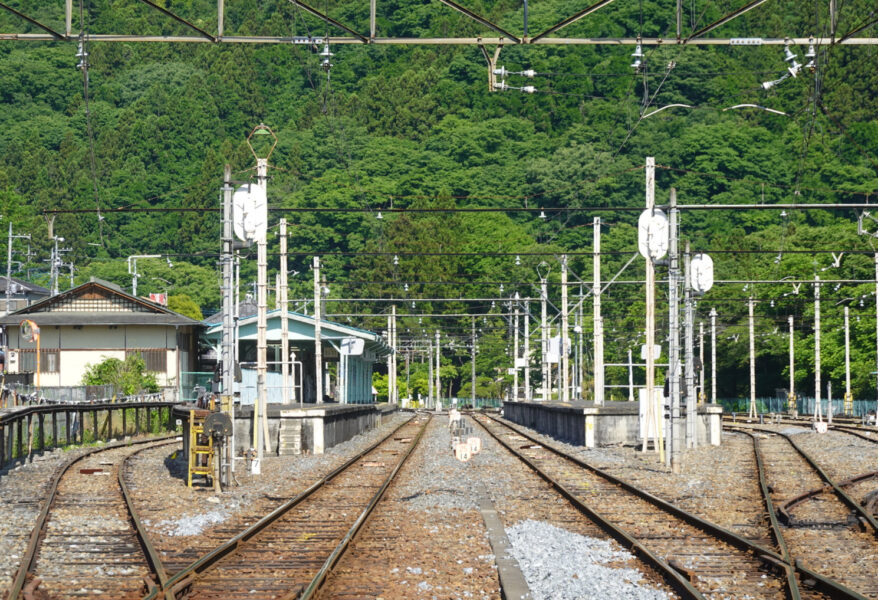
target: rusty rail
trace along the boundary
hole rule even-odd
[[[314,482],[311,486],[279,506],[252,525],[191,563],[169,578],[162,587],[149,593],[143,600],[153,600],[161,595],[167,600],[173,600],[185,594],[197,575],[207,570],[229,555],[233,554],[248,541],[280,518],[358,461],[364,456],[391,438],[414,418],[414,413],[411,418],[401,424],[386,436],[348,460],[338,467]]]
[[[793,566],[788,559],[773,550],[749,540],[716,524],[701,518],[596,467],[524,432],[518,427],[513,426],[489,415],[485,416],[534,443],[539,444],[551,452],[611,482],[713,536],[739,548],[752,552],[764,562],[788,572],[787,567],[792,567],[814,580],[824,593],[837,600],[866,600],[864,596],[827,577],[819,575],[797,563]],[[537,473],[553,485],[560,486],[551,477],[541,471],[539,467],[525,460]],[[791,599],[796,599],[797,590],[788,587],[788,593]],[[511,449],[508,445],[499,440],[501,444]]]
[[[158,442],[171,443],[175,441],[176,436],[172,435],[155,438],[112,444],[92,449],[66,462],[56,473],[51,482],[48,494],[38,517],[22,559],[20,566],[9,592],[8,600],[17,600],[22,592],[27,575],[35,566],[38,551],[46,531],[47,520],[56,497],[57,489],[61,479],[73,465],[87,457],[100,452],[130,445],[138,445]],[[129,512],[134,518],[135,527],[139,539],[149,544],[133,506],[128,500],[128,494],[124,493]]]

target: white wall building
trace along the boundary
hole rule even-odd
[[[202,327],[200,323],[148,300],[131,296],[114,284],[94,279],[89,282],[0,318],[0,324],[6,329],[7,339],[6,369],[10,373],[36,372],[36,343],[25,341],[19,329],[23,320],[33,321],[40,328],[40,387],[78,386],[88,365],[93,365],[111,357],[123,360],[130,354],[141,354],[148,371],[155,373],[160,387],[176,386],[181,371],[193,371],[197,355],[197,332]]]

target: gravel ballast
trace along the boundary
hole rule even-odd
[[[643,583],[644,575],[636,569],[607,566],[611,564],[634,559],[633,555],[609,541],[576,534],[544,522],[527,520],[505,529],[512,546],[511,554],[516,558],[529,586],[534,600],[668,600],[669,596],[663,592]]]

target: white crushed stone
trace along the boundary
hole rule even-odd
[[[809,433],[813,430],[799,427],[785,427],[787,428],[780,429],[779,433],[787,435],[793,435]]]
[[[576,534],[541,521],[525,520],[505,530],[512,546],[510,553],[518,562],[535,600],[669,600],[667,594],[642,582],[644,575],[636,569],[608,567],[606,563],[632,560],[634,556],[623,550],[617,550],[612,542]]]
[[[230,516],[225,510],[215,510],[202,513],[187,517],[171,520],[165,520],[155,524],[155,528],[164,534],[170,536],[189,536],[198,535],[208,526],[224,522]]]

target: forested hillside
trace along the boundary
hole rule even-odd
[[[489,91],[486,60],[477,46],[333,45],[331,78],[320,68],[319,45],[88,43],[88,103],[74,43],[4,41],[0,45],[0,226],[32,235],[30,259],[16,241],[15,274],[45,284],[50,244],[46,210],[85,209],[86,213],[58,214],[52,223],[54,235],[65,237],[79,282],[96,275],[128,287],[127,256],[159,253],[173,260],[141,260],[139,291],[189,295],[207,315],[219,306],[219,212],[135,212],[140,208],[219,208],[223,165],[229,163],[238,182],[254,176],[246,136],[259,122],[270,126],[280,140],[271,160],[270,205],[279,208],[336,208],[356,210],[272,212],[289,220],[293,298],[311,296],[310,256],[322,253],[331,298],[400,298],[400,313],[490,313],[491,302],[416,302],[420,298],[495,298],[515,294],[538,299],[537,263],[550,262],[550,280],[558,283],[558,255],[570,253],[571,280],[591,280],[592,219],[603,218],[602,275],[608,281],[636,252],[636,211],[596,212],[587,208],[643,206],[645,156],[657,159],[657,202],[665,204],[672,186],[682,204],[860,203],[874,200],[878,187],[878,55],[874,46],[818,46],[817,67],[764,89],[787,70],[782,46],[645,46],[645,70],[634,72],[630,46],[505,46],[497,63],[510,71],[536,70],[541,77],[508,76],[509,86],[535,85],[536,93]],[[778,280],[782,277],[875,280],[874,237],[858,234],[855,210],[685,211],[681,217],[681,237],[714,257],[717,280]],[[698,302],[696,319],[705,321],[712,306],[718,310],[720,397],[747,390],[747,297],[756,297],[760,396],[786,386],[787,315],[795,316],[798,389],[813,393],[813,289],[803,285],[719,284]],[[875,283],[823,285],[823,379],[844,383],[842,306],[851,307],[855,397],[875,398]],[[673,8],[669,3],[619,1],[558,33],[566,37],[674,37]],[[489,36],[488,30],[437,2],[379,1],[378,36]],[[289,2],[244,2],[227,5],[227,35],[342,35]],[[813,2],[769,2],[714,32],[725,37],[825,35],[828,25],[824,6],[817,15]],[[192,32],[141,3],[101,0],[83,5],[84,23],[74,19],[74,30],[167,35]],[[617,363],[643,342],[643,287],[621,284],[608,287],[604,300],[607,359]],[[453,392],[468,390],[470,318],[409,317],[400,322],[400,337],[429,336],[439,327],[452,338],[442,376]],[[479,393],[497,395],[508,363],[508,324],[497,316],[479,319]],[[519,2],[477,0],[466,5],[510,31],[520,31],[524,12]],[[563,0],[551,0],[530,6],[529,31],[537,32],[585,6]],[[165,0],[163,5],[209,31],[215,30],[215,3],[197,0]],[[717,20],[741,3],[697,1],[684,9],[687,32]],[[360,30],[368,32],[368,3],[330,1],[318,9]],[[843,2],[837,30],[842,34],[876,18],[872,1]],[[31,0],[18,7],[63,30],[61,3]],[[544,219],[536,212],[390,212],[390,208],[545,208]],[[329,313],[384,313],[388,303],[330,303]],[[1,12],[0,31],[37,31],[8,12]],[[643,279],[643,260],[637,257],[619,279]],[[242,263],[242,282],[255,280],[255,250]],[[353,319],[357,325],[381,331],[387,319]],[[586,348],[590,346],[590,300],[585,301]],[[662,286],[660,322],[666,328],[666,286]],[[829,251],[846,251],[837,268]],[[803,64],[807,46],[791,46]],[[878,232],[878,223],[865,216],[865,228]],[[621,370],[607,378],[627,382]]]

